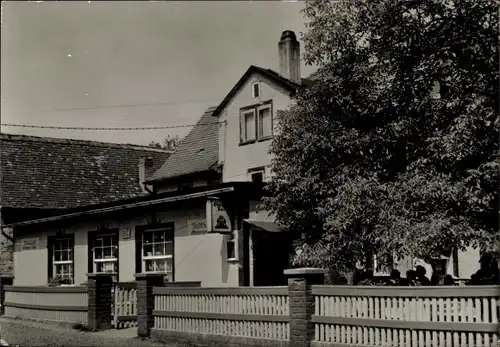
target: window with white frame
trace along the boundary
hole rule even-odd
[[[254,141],[256,133],[255,132],[255,109],[252,109],[248,110],[242,111],[241,118],[241,142],[245,142]]]
[[[104,273],[112,275],[115,281],[118,273],[118,237],[116,233],[107,234],[97,235],[94,239],[92,252],[93,256],[93,273]]]
[[[72,283],[74,282],[74,243],[73,238],[59,238],[54,240],[53,245],[53,277],[68,280]]]
[[[374,275],[379,276],[389,276],[393,268],[392,265],[388,265],[379,260],[377,260],[377,255],[373,255],[373,271]]]
[[[258,139],[265,139],[271,137],[273,134],[273,128],[272,130],[273,124],[272,125],[271,107],[268,105],[261,107],[258,108],[258,122],[257,120],[258,126]]]
[[[240,143],[246,143],[258,140],[263,140],[271,138],[273,134],[272,101],[267,101],[267,102],[252,106],[242,108],[240,112]]]
[[[174,239],[174,230],[171,228],[160,228],[158,229],[145,230],[142,234],[142,271],[145,273],[165,273],[168,281],[173,281],[174,249],[173,245]]]
[[[265,181],[265,168],[261,168],[257,169],[252,169],[248,171],[249,180],[250,182],[261,183]]]
[[[256,82],[252,83],[252,96],[253,98],[257,98],[260,97],[260,84],[259,82]]]
[[[227,255],[227,259],[230,260],[236,260],[236,239],[234,234],[233,233],[228,236],[228,237],[226,245]]]

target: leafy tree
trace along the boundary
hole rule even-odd
[[[150,147],[156,148],[160,148],[172,150],[175,150],[181,140],[181,138],[177,135],[173,136],[169,135],[164,139],[163,144],[157,143],[159,142],[151,141],[149,144]]]
[[[463,248],[470,246],[498,249],[499,117],[498,7],[496,1],[442,0],[416,1],[383,1],[355,0],[350,2],[307,1],[304,11],[308,29],[303,38],[306,63],[318,65],[315,85],[298,93],[297,104],[278,114],[279,135],[274,138],[271,148],[274,176],[269,186],[273,196],[264,202],[280,222],[297,240],[296,265],[326,267],[352,273],[358,264],[365,264],[373,253],[387,260],[390,255],[432,257],[442,253],[449,246]]]

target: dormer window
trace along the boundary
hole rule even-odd
[[[260,84],[259,82],[256,82],[252,83],[252,97],[255,98],[259,98],[260,96]]]

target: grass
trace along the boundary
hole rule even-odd
[[[159,347],[181,347],[180,345],[159,343],[150,339],[142,339],[135,336],[135,332],[128,329],[120,330],[112,330],[97,332],[88,332],[80,327],[74,326],[74,328],[37,322],[1,318],[2,338],[10,345],[33,346],[133,346],[144,347],[148,346]]]

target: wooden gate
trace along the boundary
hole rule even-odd
[[[117,282],[113,288],[113,305],[112,309],[113,315],[113,319],[112,326],[116,329],[133,327],[137,326],[137,295],[136,282]]]

